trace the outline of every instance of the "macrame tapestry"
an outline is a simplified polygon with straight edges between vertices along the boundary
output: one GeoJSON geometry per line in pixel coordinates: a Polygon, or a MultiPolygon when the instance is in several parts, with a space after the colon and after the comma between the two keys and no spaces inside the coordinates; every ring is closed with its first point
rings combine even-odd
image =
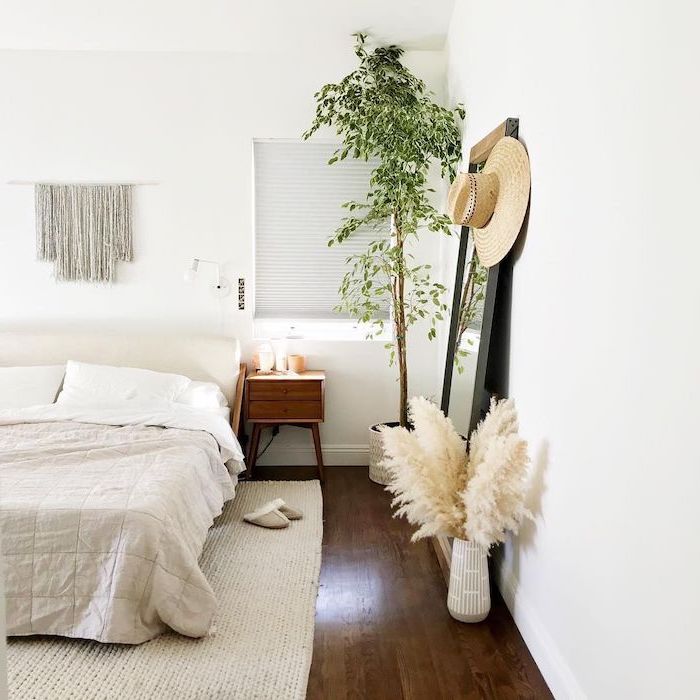
{"type": "Polygon", "coordinates": [[[114,281],[117,261],[131,261],[133,257],[132,244],[132,186],[116,184],[84,185],[69,184],[61,185],[36,183],[35,188],[37,251],[38,260],[54,261],[55,280],[68,281],[77,280],[97,283],[114,281]]]}

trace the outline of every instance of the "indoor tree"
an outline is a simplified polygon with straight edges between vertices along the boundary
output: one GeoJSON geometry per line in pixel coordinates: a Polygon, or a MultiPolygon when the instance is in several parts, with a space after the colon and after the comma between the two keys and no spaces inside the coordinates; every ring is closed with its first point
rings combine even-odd
{"type": "Polygon", "coordinates": [[[430,201],[429,170],[433,162],[439,163],[442,177],[453,179],[460,156],[460,134],[456,117],[465,118],[461,104],[450,110],[437,104],[423,82],[415,76],[401,63],[402,49],[396,46],[382,47],[369,51],[365,45],[366,35],[357,33],[355,51],[360,65],[338,83],[325,85],[316,95],[316,115],[304,138],[308,138],[322,127],[333,127],[343,141],[328,164],[350,157],[378,161],[372,172],[365,202],[349,201],[343,205],[349,213],[329,241],[329,245],[341,244],[360,228],[369,227],[377,231],[377,237],[364,252],[348,258],[349,269],[341,282],[339,308],[377,331],[384,329],[379,312],[389,304],[394,341],[386,345],[390,352],[390,362],[398,365],[400,392],[399,420],[402,427],[408,423],[408,399],[407,334],[409,328],[421,318],[430,321],[428,337],[434,339],[436,321],[442,320],[446,306],[441,299],[446,287],[431,279],[429,265],[416,264],[406,245],[411,238],[417,239],[422,229],[451,234],[450,220],[436,210],[430,201]]]}

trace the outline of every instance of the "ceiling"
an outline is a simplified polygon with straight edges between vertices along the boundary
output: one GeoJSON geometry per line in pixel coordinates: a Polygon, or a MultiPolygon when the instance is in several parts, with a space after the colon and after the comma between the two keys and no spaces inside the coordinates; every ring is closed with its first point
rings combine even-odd
{"type": "Polygon", "coordinates": [[[228,51],[243,52],[305,50],[316,50],[326,45],[350,42],[349,35],[358,30],[367,31],[381,43],[397,43],[409,49],[432,50],[443,47],[454,0],[259,0],[59,0],[3,0],[0,4],[0,49],[150,51],[228,51]]]}

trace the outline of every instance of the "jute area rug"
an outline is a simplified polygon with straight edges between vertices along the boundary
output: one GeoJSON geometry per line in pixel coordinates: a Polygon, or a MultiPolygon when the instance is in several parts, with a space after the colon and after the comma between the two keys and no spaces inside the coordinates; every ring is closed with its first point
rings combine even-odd
{"type": "Polygon", "coordinates": [[[52,637],[8,639],[8,670],[11,699],[15,700],[150,699],[209,699],[213,698],[294,700],[305,698],[313,647],[315,603],[317,594],[321,556],[322,524],[322,497],[318,481],[240,483],[236,496],[211,528],[201,559],[202,567],[220,602],[213,636],[194,640],[171,632],[139,646],[114,645],[52,637]],[[242,515],[278,495],[304,512],[304,518],[281,530],[268,530],[242,522],[242,515]]]}

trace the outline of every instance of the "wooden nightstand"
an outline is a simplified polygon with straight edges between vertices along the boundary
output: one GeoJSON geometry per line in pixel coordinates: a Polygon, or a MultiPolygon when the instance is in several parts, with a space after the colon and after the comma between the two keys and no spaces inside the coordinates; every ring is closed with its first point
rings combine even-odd
{"type": "Polygon", "coordinates": [[[319,425],[324,419],[324,404],[325,372],[312,370],[297,374],[270,375],[254,374],[247,378],[246,411],[247,420],[253,424],[253,429],[247,461],[249,473],[253,478],[262,429],[266,426],[287,425],[310,428],[312,432],[316,455],[319,479],[323,483],[324,469],[319,430],[319,425]]]}

